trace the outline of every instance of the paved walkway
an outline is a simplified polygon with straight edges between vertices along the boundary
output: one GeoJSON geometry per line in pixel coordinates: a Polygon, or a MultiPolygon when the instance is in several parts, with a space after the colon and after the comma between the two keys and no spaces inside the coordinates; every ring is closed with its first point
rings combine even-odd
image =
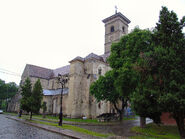
{"type": "MultiPolygon", "coordinates": [[[[112,137],[109,137],[109,139],[125,139],[129,137],[130,136],[132,136],[137,135],[129,130],[134,126],[139,126],[139,118],[135,119],[137,120],[130,120],[124,121],[121,123],[116,122],[116,123],[103,124],[89,123],[84,123],[67,121],[63,121],[64,124],[69,124],[77,126],[83,128],[88,129],[88,130],[100,133],[111,134],[111,133],[117,136],[112,137]]],[[[99,137],[95,137],[93,136],[80,133],[72,131],[72,130],[63,129],[52,126],[40,124],[34,123],[29,122],[23,119],[20,119],[15,116],[7,116],[7,118],[13,119],[30,125],[47,130],[48,131],[60,134],[76,139],[100,139],[99,137]]],[[[56,121],[47,121],[47,119],[45,120],[38,120],[41,121],[45,121],[49,122],[56,123],[56,121]]],[[[147,118],[147,123],[149,123],[153,121],[147,118]]],[[[37,120],[39,119],[35,119],[33,120],[37,120]]]]}
{"type": "Polygon", "coordinates": [[[99,137],[95,137],[93,136],[80,133],[72,131],[72,130],[63,129],[52,126],[40,124],[34,123],[29,122],[23,119],[20,119],[14,116],[7,116],[7,118],[22,122],[22,123],[29,124],[29,125],[37,127],[48,131],[56,133],[67,136],[73,139],[100,139],[99,137]]]}

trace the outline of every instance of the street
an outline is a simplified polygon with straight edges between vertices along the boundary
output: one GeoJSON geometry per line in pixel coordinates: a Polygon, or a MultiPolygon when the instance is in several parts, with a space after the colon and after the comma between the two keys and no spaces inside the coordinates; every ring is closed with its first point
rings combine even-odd
{"type": "Polygon", "coordinates": [[[2,114],[0,114],[0,139],[69,139],[69,137],[64,136],[54,133],[37,128],[29,125],[6,118],[6,115],[2,114]]]}

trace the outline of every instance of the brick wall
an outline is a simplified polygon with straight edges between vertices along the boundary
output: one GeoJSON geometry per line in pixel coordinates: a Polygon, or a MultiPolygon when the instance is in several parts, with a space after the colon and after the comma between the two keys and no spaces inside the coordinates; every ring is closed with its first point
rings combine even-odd
{"type": "Polygon", "coordinates": [[[170,116],[170,113],[162,113],[161,118],[161,122],[166,125],[176,125],[176,121],[170,116]]]}

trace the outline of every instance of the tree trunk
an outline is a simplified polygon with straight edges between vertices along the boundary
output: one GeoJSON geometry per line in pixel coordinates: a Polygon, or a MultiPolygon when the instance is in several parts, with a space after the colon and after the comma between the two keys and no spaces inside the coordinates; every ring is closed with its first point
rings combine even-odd
{"type": "Polygon", "coordinates": [[[46,115],[44,111],[43,114],[43,118],[46,118],[46,115]]]}
{"type": "Polygon", "coordinates": [[[140,117],[140,126],[141,128],[145,128],[146,126],[146,118],[144,117],[140,117]]]}
{"type": "Polygon", "coordinates": [[[181,139],[185,139],[185,134],[184,121],[184,116],[180,114],[178,114],[178,115],[174,117],[176,121],[178,128],[179,133],[181,137],[181,139]]]}
{"type": "Polygon", "coordinates": [[[30,115],[30,120],[32,120],[32,111],[30,115]]]}
{"type": "Polygon", "coordinates": [[[121,123],[123,120],[123,112],[121,111],[119,111],[119,119],[121,123]]]}
{"type": "Polygon", "coordinates": [[[123,117],[123,113],[122,110],[118,109],[117,105],[115,104],[117,103],[113,103],[115,108],[119,114],[119,118],[120,122],[121,122],[123,118],[121,117],[123,117]]]}

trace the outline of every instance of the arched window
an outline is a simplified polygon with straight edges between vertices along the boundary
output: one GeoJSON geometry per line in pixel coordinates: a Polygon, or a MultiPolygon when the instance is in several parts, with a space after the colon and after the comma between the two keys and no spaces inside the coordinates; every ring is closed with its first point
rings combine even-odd
{"type": "Polygon", "coordinates": [[[111,27],[110,31],[113,32],[114,32],[114,26],[111,26],[111,27]]]}
{"type": "Polygon", "coordinates": [[[98,70],[98,74],[101,75],[102,73],[102,71],[101,66],[98,70]]]}
{"type": "Polygon", "coordinates": [[[123,25],[122,30],[124,33],[125,31],[125,27],[123,25]]]}
{"type": "Polygon", "coordinates": [[[101,109],[101,101],[98,105],[98,108],[101,109]]]}

